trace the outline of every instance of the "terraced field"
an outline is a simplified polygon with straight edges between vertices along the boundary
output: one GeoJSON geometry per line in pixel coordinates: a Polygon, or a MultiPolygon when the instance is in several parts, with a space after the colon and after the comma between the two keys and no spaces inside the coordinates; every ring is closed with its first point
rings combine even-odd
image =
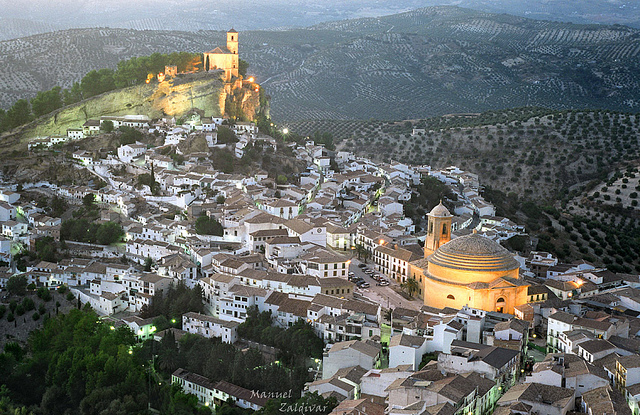
{"type": "MultiPolygon", "coordinates": [[[[640,110],[640,31],[624,26],[581,25],[532,20],[512,16],[483,13],[455,7],[432,7],[390,16],[325,23],[306,29],[240,32],[240,56],[251,64],[249,73],[256,76],[271,96],[272,116],[277,122],[332,119],[405,119],[464,112],[474,112],[523,106],[542,106],[557,109],[580,108],[601,108],[634,112],[640,110]]],[[[208,50],[224,41],[224,33],[207,31],[192,32],[140,31],[120,29],[81,29],[44,34],[0,43],[0,61],[5,72],[0,84],[0,105],[6,107],[17,98],[33,96],[37,91],[57,84],[68,86],[92,68],[114,67],[120,59],[159,52],[208,50]]]]}

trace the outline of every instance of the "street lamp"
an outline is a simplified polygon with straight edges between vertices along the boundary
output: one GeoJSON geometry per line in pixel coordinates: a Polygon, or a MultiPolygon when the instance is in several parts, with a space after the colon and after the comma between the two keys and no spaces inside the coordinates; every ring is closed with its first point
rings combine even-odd
{"type": "Polygon", "coordinates": [[[284,128],[282,131],[284,135],[288,134],[289,131],[288,128],[284,128]]]}

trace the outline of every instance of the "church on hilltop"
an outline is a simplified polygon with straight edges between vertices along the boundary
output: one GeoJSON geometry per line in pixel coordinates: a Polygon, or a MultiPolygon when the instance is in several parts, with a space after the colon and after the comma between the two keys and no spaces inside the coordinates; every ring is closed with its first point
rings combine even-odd
{"type": "Polygon", "coordinates": [[[513,314],[515,307],[527,303],[528,284],[519,275],[519,264],[511,253],[498,243],[476,233],[451,239],[451,228],[452,216],[446,207],[441,203],[428,213],[428,225],[424,248],[424,258],[411,263],[411,268],[414,278],[422,283],[425,305],[438,308],[449,307],[459,309],[466,305],[478,309],[513,314]]]}
{"type": "Polygon", "coordinates": [[[226,47],[217,47],[210,51],[204,53],[203,61],[204,63],[204,68],[206,71],[215,70],[224,70],[224,82],[229,82],[234,78],[239,76],[238,34],[233,28],[227,32],[227,42],[226,47]]]}

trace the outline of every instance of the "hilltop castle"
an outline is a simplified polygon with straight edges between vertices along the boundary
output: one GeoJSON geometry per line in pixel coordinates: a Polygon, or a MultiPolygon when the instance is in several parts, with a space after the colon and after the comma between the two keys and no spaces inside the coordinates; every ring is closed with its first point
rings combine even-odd
{"type": "Polygon", "coordinates": [[[204,53],[204,68],[206,71],[219,69],[224,70],[224,78],[225,82],[230,82],[233,77],[239,77],[239,71],[238,38],[238,32],[232,29],[227,32],[227,43],[226,47],[217,47],[210,51],[204,53]]]}

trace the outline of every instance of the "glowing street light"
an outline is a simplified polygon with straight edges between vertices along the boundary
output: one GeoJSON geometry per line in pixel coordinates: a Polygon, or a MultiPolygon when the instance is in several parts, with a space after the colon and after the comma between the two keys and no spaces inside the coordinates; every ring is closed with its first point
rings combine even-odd
{"type": "Polygon", "coordinates": [[[249,77],[247,80],[248,82],[253,83],[255,81],[254,77],[249,77]]]}
{"type": "Polygon", "coordinates": [[[283,134],[288,134],[289,131],[288,128],[285,128],[282,130],[283,134]]]}

